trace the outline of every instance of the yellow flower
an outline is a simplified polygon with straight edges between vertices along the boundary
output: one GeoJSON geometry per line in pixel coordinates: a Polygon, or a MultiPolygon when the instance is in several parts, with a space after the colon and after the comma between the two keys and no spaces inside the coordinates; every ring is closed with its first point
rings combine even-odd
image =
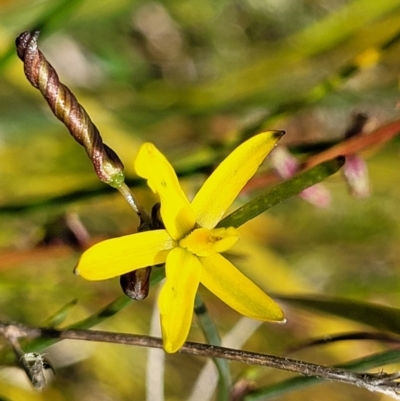
{"type": "Polygon", "coordinates": [[[168,161],[152,143],[146,143],[141,146],[135,161],[135,169],[138,175],[146,179],[150,189],[159,195],[161,202],[161,216],[166,229],[141,232],[100,242],[83,253],[75,272],[88,280],[99,280],[108,279],[143,267],[165,263],[166,267],[166,281],[160,293],[158,302],[160,313],[164,347],[165,351],[171,353],[178,351],[188,336],[193,314],[194,299],[200,282],[231,307],[245,316],[264,321],[284,321],[283,312],[277,304],[224,257],[220,253],[230,249],[238,239],[238,232],[234,227],[224,228],[215,228],[248,180],[254,175],[257,169],[266,156],[274,147],[282,135],[278,132],[265,132],[251,138],[234,150],[217,168],[205,182],[193,200],[189,202],[179,184],[175,171],[168,161]]]}

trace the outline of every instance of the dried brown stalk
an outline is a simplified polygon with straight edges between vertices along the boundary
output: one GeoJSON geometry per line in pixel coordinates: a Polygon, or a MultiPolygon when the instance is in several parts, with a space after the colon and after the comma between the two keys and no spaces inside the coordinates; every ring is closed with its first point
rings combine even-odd
{"type": "MultiPolygon", "coordinates": [[[[187,354],[206,357],[221,358],[253,365],[259,365],[291,372],[306,376],[355,385],[373,392],[382,393],[400,401],[400,392],[399,373],[388,374],[383,372],[377,374],[357,373],[341,368],[320,365],[284,357],[275,356],[205,344],[186,342],[179,352],[187,354]]],[[[21,324],[0,322],[0,336],[10,337],[6,334],[12,331],[14,339],[27,338],[38,338],[69,339],[110,343],[157,348],[162,348],[162,339],[146,336],[122,333],[77,329],[69,329],[61,330],[45,328],[33,328],[21,324]]]]}

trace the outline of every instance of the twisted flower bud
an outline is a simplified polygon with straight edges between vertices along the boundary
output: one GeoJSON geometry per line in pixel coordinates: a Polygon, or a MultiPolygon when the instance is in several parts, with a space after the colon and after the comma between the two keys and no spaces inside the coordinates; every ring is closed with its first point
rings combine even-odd
{"type": "Polygon", "coordinates": [[[39,31],[32,32],[23,32],[16,40],[17,51],[19,58],[24,62],[24,71],[27,78],[32,85],[39,90],[46,100],[55,116],[64,123],[75,140],[84,147],[93,164],[95,172],[102,181],[116,188],[120,188],[124,181],[123,166],[122,162],[113,150],[104,144],[97,128],[93,123],[86,111],[69,89],[59,81],[58,75],[39,49],[37,43],[39,35],[39,31]]]}

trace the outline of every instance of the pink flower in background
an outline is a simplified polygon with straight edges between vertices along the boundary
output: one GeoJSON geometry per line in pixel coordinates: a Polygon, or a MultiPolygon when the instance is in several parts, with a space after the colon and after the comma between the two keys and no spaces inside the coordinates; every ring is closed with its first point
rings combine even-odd
{"type": "Polygon", "coordinates": [[[346,155],[346,161],[343,167],[343,174],[353,196],[360,197],[368,197],[370,194],[370,190],[368,170],[367,164],[363,158],[356,154],[346,155]]]}
{"type": "MultiPolygon", "coordinates": [[[[270,159],[274,168],[282,179],[288,179],[295,175],[300,170],[300,164],[296,158],[290,154],[290,152],[285,147],[281,146],[275,148],[270,155],[270,159]]],[[[331,196],[329,191],[321,184],[316,184],[302,191],[299,196],[306,201],[318,207],[324,208],[330,205],[331,196]]]]}

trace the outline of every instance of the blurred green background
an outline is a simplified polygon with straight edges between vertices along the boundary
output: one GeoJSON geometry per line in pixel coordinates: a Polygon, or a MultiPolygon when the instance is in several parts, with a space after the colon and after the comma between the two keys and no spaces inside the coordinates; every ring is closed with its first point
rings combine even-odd
{"type": "MultiPolygon", "coordinates": [[[[371,129],[398,117],[400,45],[400,1],[282,0],[105,1],[83,0],[1,0],[0,11],[0,319],[39,326],[71,300],[77,299],[64,324],[69,324],[88,317],[122,294],[117,280],[90,283],[71,274],[81,251],[71,241],[67,226],[82,223],[94,241],[135,231],[138,221],[120,195],[99,182],[83,149],[72,140],[64,126],[52,115],[39,92],[28,84],[14,49],[15,38],[25,30],[41,28],[39,47],[59,73],[61,81],[71,88],[99,128],[105,142],[116,151],[125,164],[127,177],[134,179],[133,160],[140,142],[153,141],[181,171],[191,172],[183,181],[189,195],[195,192],[205,177],[201,170],[215,161],[217,152],[253,126],[287,130],[283,143],[290,146],[340,140],[355,111],[369,115],[371,129]],[[374,48],[380,56],[377,63],[359,63],[357,57],[374,48]],[[46,203],[50,198],[67,195],[58,202],[46,203]]],[[[373,194],[364,200],[351,197],[339,173],[324,183],[333,196],[330,207],[320,210],[295,196],[241,227],[241,243],[234,256],[235,263],[270,294],[320,294],[373,302],[394,307],[399,305],[400,219],[398,208],[400,197],[399,143],[396,139],[380,148],[366,151],[373,194]]],[[[0,371],[0,400],[124,400],[144,400],[149,389],[156,386],[162,363],[148,373],[148,351],[140,348],[66,341],[45,350],[58,372],[44,392],[34,392],[21,370],[5,365],[0,371]]],[[[281,355],[289,345],[313,337],[353,330],[369,330],[368,326],[286,305],[287,325],[261,324],[253,336],[250,321],[243,331],[251,335],[242,348],[281,355]]],[[[165,400],[188,400],[204,363],[203,359],[181,355],[165,356],[165,400]]],[[[157,289],[153,288],[147,301],[133,303],[95,328],[148,335],[157,289]]],[[[292,356],[323,364],[336,364],[385,349],[381,344],[353,341],[305,350],[292,356]]],[[[344,385],[325,383],[279,396],[279,400],[379,400],[387,398],[344,385]]],[[[205,302],[223,335],[236,325],[240,316],[202,289],[205,302]]],[[[233,379],[247,375],[260,387],[290,376],[285,373],[233,363],[233,379]]],[[[133,191],[149,209],[155,200],[148,190],[136,186],[133,191]]],[[[195,341],[205,341],[195,321],[189,339],[195,341]]],[[[9,346],[1,339],[1,352],[5,354],[9,346]]],[[[161,399],[148,395],[150,401],[161,399]]]]}

